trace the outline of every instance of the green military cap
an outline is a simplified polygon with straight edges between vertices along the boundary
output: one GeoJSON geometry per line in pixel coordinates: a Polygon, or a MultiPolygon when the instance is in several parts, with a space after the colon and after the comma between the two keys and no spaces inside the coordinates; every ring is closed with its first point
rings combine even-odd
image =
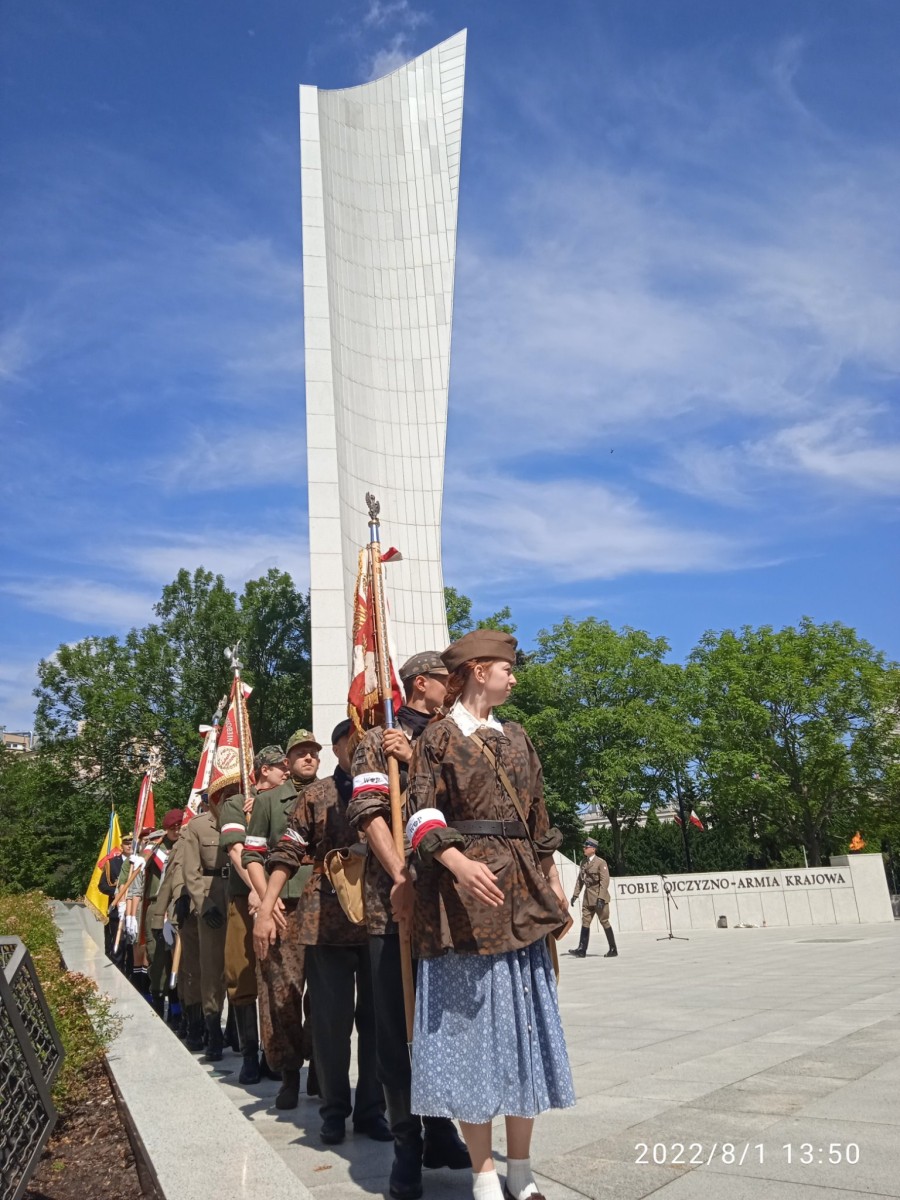
{"type": "Polygon", "coordinates": [[[401,682],[405,682],[418,676],[439,675],[447,675],[448,671],[438,651],[424,651],[414,655],[404,662],[400,668],[399,674],[401,682]]]}
{"type": "Polygon", "coordinates": [[[277,745],[270,745],[261,749],[256,755],[254,761],[254,770],[258,771],[265,766],[273,766],[284,762],[286,754],[283,748],[277,745]]]}
{"type": "Polygon", "coordinates": [[[310,730],[300,728],[294,732],[289,739],[286,746],[287,753],[296,746],[301,745],[313,745],[317,750],[321,750],[321,745],[310,730]]]}

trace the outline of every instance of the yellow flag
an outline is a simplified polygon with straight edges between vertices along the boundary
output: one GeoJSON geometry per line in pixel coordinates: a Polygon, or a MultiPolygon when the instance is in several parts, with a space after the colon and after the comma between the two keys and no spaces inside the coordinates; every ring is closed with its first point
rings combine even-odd
{"type": "Polygon", "coordinates": [[[114,809],[111,813],[109,827],[99,853],[97,862],[85,895],[86,904],[98,920],[105,924],[108,922],[108,913],[109,897],[100,891],[99,884],[107,858],[113,850],[121,847],[121,832],[117,814],[114,809]]]}

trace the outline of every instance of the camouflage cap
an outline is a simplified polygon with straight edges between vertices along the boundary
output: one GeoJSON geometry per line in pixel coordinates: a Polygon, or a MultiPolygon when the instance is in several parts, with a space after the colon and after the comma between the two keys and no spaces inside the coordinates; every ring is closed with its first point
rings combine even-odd
{"type": "Polygon", "coordinates": [[[404,662],[400,668],[399,675],[401,682],[405,682],[418,676],[438,675],[447,675],[448,671],[438,651],[424,651],[414,655],[404,662]]]}
{"type": "Polygon", "coordinates": [[[270,745],[261,749],[256,755],[254,759],[254,770],[258,772],[262,767],[277,765],[284,762],[286,754],[283,748],[277,745],[270,745]]]}
{"type": "Polygon", "coordinates": [[[286,752],[290,752],[295,747],[301,745],[312,745],[318,750],[322,749],[321,745],[310,730],[301,728],[295,731],[290,737],[286,746],[286,752]]]}

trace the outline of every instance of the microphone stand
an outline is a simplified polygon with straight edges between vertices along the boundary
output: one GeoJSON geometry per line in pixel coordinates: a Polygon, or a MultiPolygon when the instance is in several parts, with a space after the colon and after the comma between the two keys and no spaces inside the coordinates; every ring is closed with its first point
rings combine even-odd
{"type": "Polygon", "coordinates": [[[666,875],[661,874],[666,900],[667,928],[668,930],[667,935],[656,939],[657,941],[668,940],[691,940],[685,936],[674,935],[673,931],[671,910],[672,904],[678,911],[678,905],[672,898],[672,885],[669,883],[666,875]]]}

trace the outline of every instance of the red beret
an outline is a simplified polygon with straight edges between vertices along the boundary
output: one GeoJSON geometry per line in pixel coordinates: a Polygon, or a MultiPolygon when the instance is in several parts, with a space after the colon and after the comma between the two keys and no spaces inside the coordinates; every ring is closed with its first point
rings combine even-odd
{"type": "Polygon", "coordinates": [[[184,815],[184,810],[176,808],[168,811],[163,818],[162,827],[166,830],[176,827],[180,827],[183,821],[184,815]]]}

